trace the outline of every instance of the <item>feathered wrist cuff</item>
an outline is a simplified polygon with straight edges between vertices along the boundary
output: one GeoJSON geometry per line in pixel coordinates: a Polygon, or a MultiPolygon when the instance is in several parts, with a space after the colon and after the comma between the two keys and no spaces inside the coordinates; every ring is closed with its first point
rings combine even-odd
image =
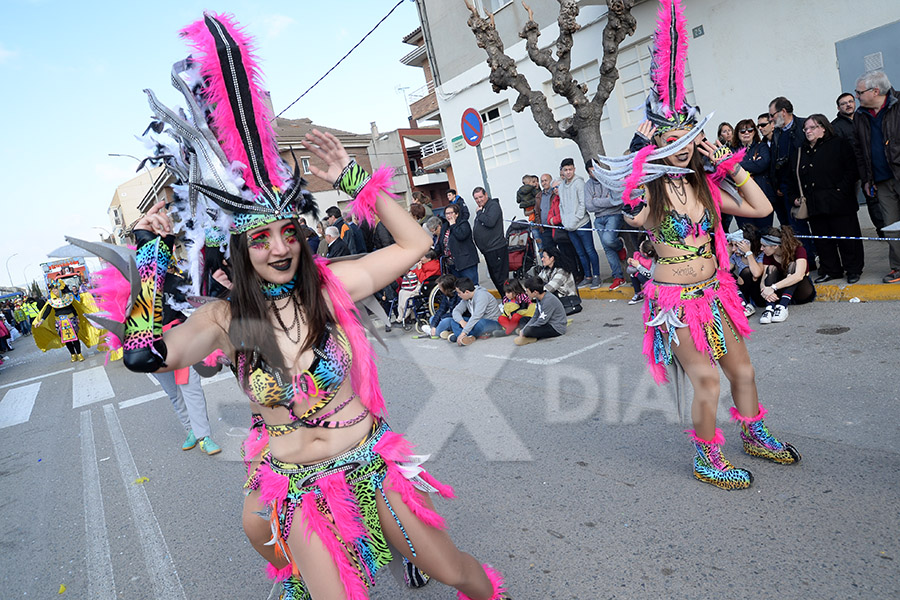
{"type": "Polygon", "coordinates": [[[140,277],[140,291],[126,320],[124,332],[123,355],[125,366],[130,370],[138,372],[153,372],[164,366],[167,350],[162,338],[163,314],[163,290],[167,269],[172,260],[171,246],[174,241],[173,235],[162,238],[147,230],[135,230],[134,234],[138,245],[135,261],[140,277]]]}
{"type": "Polygon", "coordinates": [[[365,185],[369,182],[371,178],[367,172],[353,159],[352,159],[345,167],[333,185],[334,188],[342,191],[355,199],[365,185]]]}
{"type": "Polygon", "coordinates": [[[350,204],[349,208],[353,215],[373,226],[376,218],[375,208],[376,202],[380,193],[384,193],[393,199],[397,196],[390,191],[392,184],[394,170],[390,167],[380,167],[371,177],[359,167],[359,171],[365,175],[365,180],[362,186],[354,196],[355,198],[350,204]]]}

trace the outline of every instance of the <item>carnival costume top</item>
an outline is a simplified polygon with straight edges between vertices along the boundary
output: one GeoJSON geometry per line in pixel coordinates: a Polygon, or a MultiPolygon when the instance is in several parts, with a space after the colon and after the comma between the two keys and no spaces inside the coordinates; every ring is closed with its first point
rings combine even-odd
{"type": "MultiPolygon", "coordinates": [[[[673,362],[672,345],[681,343],[673,330],[688,327],[696,349],[715,361],[726,353],[726,327],[738,341],[751,332],[737,293],[736,283],[722,268],[729,264],[725,236],[721,223],[722,192],[729,194],[740,205],[743,201],[730,175],[743,157],[743,150],[734,156],[727,150],[721,150],[709,160],[704,159],[704,172],[697,175],[706,177],[716,214],[706,210],[698,222],[670,207],[660,221],[647,231],[653,243],[667,246],[683,253],[675,256],[657,258],[657,264],[676,264],[700,258],[717,260],[717,270],[712,278],[692,284],[671,284],[649,280],[644,289],[644,310],[645,334],[643,350],[655,380],[660,383],[667,380],[666,367],[673,362]],[[696,246],[688,242],[688,238],[708,240],[696,246]]],[[[660,177],[680,179],[693,170],[665,164],[661,160],[682,152],[700,135],[712,114],[698,121],[699,109],[687,102],[684,78],[688,41],[683,9],[679,0],[661,0],[653,43],[651,70],[652,87],[645,104],[645,115],[659,134],[676,129],[688,132],[664,147],[658,147],[649,139],[643,138],[644,148],[623,157],[600,156],[599,161],[610,168],[596,164],[592,175],[611,191],[622,195],[625,215],[633,217],[646,207],[645,184],[660,177]]]]}

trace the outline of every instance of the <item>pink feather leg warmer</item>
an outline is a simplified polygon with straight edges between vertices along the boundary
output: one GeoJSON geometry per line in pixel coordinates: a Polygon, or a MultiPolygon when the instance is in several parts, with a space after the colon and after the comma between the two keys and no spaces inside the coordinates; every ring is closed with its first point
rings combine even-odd
{"type": "Polygon", "coordinates": [[[714,436],[712,440],[705,440],[701,438],[697,435],[695,430],[685,430],[685,433],[689,434],[690,438],[694,441],[700,443],[708,445],[712,444],[717,445],[721,445],[725,443],[725,439],[722,430],[716,427],[714,436]]]}
{"type": "Polygon", "coordinates": [[[760,403],[758,405],[759,411],[757,415],[752,417],[745,417],[740,414],[736,407],[730,407],[731,420],[735,422],[748,423],[746,424],[757,422],[765,418],[768,410],[760,403]]]}
{"type": "Polygon", "coordinates": [[[280,569],[268,562],[265,568],[267,577],[271,580],[281,582],[291,576],[293,568],[291,564],[289,563],[284,567],[280,569]]]}
{"type": "MultiPolygon", "coordinates": [[[[484,563],[482,566],[492,586],[493,593],[488,600],[505,600],[507,591],[504,580],[501,574],[488,564],[484,563]]],[[[471,600],[470,597],[459,591],[457,595],[458,600],[471,600]]]]}
{"type": "Polygon", "coordinates": [[[376,217],[375,205],[380,193],[386,193],[390,198],[395,198],[398,196],[390,191],[394,174],[394,169],[386,166],[382,166],[373,173],[370,180],[360,191],[355,199],[349,203],[349,207],[354,216],[374,226],[376,217]]]}

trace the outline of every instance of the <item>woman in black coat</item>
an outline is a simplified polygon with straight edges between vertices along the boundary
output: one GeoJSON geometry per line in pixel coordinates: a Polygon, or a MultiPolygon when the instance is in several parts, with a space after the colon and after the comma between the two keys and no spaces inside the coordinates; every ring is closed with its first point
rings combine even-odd
{"type": "Polygon", "coordinates": [[[459,218],[459,208],[455,205],[448,205],[445,210],[445,216],[449,224],[449,236],[447,236],[447,243],[453,263],[453,274],[459,278],[468,277],[477,285],[478,281],[478,266],[479,260],[477,250],[473,240],[471,227],[467,220],[459,218]]]}
{"type": "MultiPolygon", "coordinates": [[[[823,114],[813,114],[804,122],[803,131],[807,140],[793,158],[791,164],[795,177],[791,178],[796,207],[801,195],[805,197],[809,214],[808,220],[814,236],[834,236],[861,237],[861,231],[857,215],[858,207],[855,191],[855,183],[858,177],[853,150],[849,143],[840,136],[836,136],[828,119],[823,114]]],[[[864,252],[861,240],[841,240],[815,239],[816,250],[819,256],[819,276],[814,283],[821,283],[843,277],[845,273],[849,284],[858,282],[864,266],[864,252]]]]}
{"type": "MultiPolygon", "coordinates": [[[[734,135],[733,147],[737,149],[746,148],[746,153],[740,164],[743,169],[748,172],[769,200],[774,209],[776,198],[775,191],[769,180],[770,162],[770,151],[767,143],[761,140],[755,123],[752,119],[744,119],[738,122],[734,135]]],[[[750,224],[762,231],[767,231],[773,224],[774,212],[765,217],[757,218],[736,217],[739,227],[743,228],[745,224],[750,224]]]]}

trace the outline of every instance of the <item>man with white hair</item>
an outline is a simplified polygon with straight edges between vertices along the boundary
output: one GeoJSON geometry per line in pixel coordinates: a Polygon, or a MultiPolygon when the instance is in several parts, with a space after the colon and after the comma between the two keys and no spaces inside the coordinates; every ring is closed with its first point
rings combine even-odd
{"type": "Polygon", "coordinates": [[[346,243],[340,238],[340,231],[334,226],[330,226],[325,229],[324,235],[328,248],[325,256],[330,259],[343,256],[347,256],[351,254],[350,250],[346,243]]]}
{"type": "MultiPolygon", "coordinates": [[[[900,148],[896,141],[900,139],[900,94],[892,88],[887,76],[883,72],[875,71],[864,74],[857,80],[855,92],[859,105],[853,121],[857,162],[864,193],[870,197],[877,197],[885,225],[885,237],[900,238],[900,231],[887,229],[890,225],[900,222],[900,148]]],[[[888,242],[890,272],[882,278],[884,283],[900,283],[900,239],[888,242]]]]}

